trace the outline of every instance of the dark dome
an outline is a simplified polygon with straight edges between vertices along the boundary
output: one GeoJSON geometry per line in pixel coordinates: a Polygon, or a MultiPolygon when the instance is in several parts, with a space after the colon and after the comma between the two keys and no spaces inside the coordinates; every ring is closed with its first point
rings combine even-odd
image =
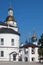
{"type": "Polygon", "coordinates": [[[10,28],[0,28],[0,34],[5,33],[3,34],[8,33],[15,34],[19,35],[21,34],[17,32],[10,28]]]}
{"type": "Polygon", "coordinates": [[[14,17],[12,16],[7,16],[6,20],[4,21],[15,21],[14,17]]]}
{"type": "Polygon", "coordinates": [[[10,10],[14,10],[11,8],[9,8],[8,11],[10,10]]]}

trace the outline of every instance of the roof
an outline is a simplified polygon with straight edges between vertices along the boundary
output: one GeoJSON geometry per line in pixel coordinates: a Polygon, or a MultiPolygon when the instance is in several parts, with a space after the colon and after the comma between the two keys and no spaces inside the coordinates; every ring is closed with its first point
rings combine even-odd
{"type": "MultiPolygon", "coordinates": [[[[7,26],[9,25],[7,23],[3,22],[0,21],[0,25],[7,26]]],[[[17,27],[10,25],[9,24],[10,27],[14,27],[17,28],[17,27]]]]}
{"type": "Polygon", "coordinates": [[[10,21],[8,22],[12,21],[15,21],[16,22],[13,16],[7,16],[5,21],[10,21]]]}
{"type": "Polygon", "coordinates": [[[27,43],[29,44],[26,44],[20,47],[21,48],[26,48],[31,47],[34,48],[39,46],[31,43],[27,43]]]}
{"type": "Polygon", "coordinates": [[[15,52],[11,52],[9,55],[13,54],[13,53],[17,55],[18,54],[14,51],[15,52]]]}
{"type": "Polygon", "coordinates": [[[7,25],[7,24],[3,22],[0,21],[0,25],[8,26],[7,25]]]}
{"type": "Polygon", "coordinates": [[[6,34],[4,33],[8,33],[20,35],[21,34],[17,32],[10,28],[0,28],[0,35],[2,33],[6,34]]]}
{"type": "Polygon", "coordinates": [[[43,58],[39,58],[39,60],[43,60],[43,58]]]}

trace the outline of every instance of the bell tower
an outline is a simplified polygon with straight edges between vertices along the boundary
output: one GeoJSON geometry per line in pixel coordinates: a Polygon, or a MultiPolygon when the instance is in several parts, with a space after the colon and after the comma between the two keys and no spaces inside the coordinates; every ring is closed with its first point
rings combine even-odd
{"type": "MultiPolygon", "coordinates": [[[[5,24],[6,22],[8,29],[10,26],[13,30],[18,31],[18,29],[16,21],[13,13],[15,11],[13,10],[14,8],[12,10],[11,3],[10,5],[10,6],[8,10],[8,14],[5,20],[5,24]]],[[[11,0],[9,1],[11,2],[11,0]]]]}
{"type": "Polygon", "coordinates": [[[13,10],[11,6],[11,0],[10,1],[10,6],[8,10],[8,15],[5,20],[5,24],[6,23],[9,25],[13,25],[11,26],[17,27],[16,21],[13,14],[13,10]]]}

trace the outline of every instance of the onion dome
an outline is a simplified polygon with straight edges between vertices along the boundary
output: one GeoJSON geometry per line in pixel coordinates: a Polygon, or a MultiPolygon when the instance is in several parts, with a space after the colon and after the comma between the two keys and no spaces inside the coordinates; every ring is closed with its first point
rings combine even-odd
{"type": "Polygon", "coordinates": [[[7,16],[6,21],[15,21],[15,20],[13,16],[7,16]]]}
{"type": "Polygon", "coordinates": [[[32,37],[32,41],[34,42],[37,41],[36,34],[35,32],[32,37]]]}

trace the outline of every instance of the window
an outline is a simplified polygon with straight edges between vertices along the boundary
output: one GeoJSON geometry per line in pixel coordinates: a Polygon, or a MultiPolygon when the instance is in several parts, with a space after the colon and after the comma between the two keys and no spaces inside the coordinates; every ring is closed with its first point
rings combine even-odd
{"type": "Polygon", "coordinates": [[[11,40],[12,46],[14,45],[14,39],[11,40]]]}
{"type": "Polygon", "coordinates": [[[20,54],[22,50],[19,50],[20,54]]]}
{"type": "Polygon", "coordinates": [[[27,54],[28,54],[28,48],[24,48],[24,53],[27,54]]]}
{"type": "Polygon", "coordinates": [[[20,58],[17,60],[22,61],[22,55],[18,57],[20,58]]]}
{"type": "Polygon", "coordinates": [[[35,58],[33,56],[32,61],[35,61],[35,58]]]}
{"type": "Polygon", "coordinates": [[[35,48],[32,48],[32,54],[35,54],[35,48]]]}
{"type": "Polygon", "coordinates": [[[2,50],[1,52],[1,57],[5,56],[4,55],[4,52],[2,50]]]}
{"type": "Polygon", "coordinates": [[[4,39],[2,37],[1,41],[1,45],[4,45],[4,39]]]}
{"type": "Polygon", "coordinates": [[[24,58],[25,60],[26,63],[28,60],[28,58],[27,57],[24,58]]]}

